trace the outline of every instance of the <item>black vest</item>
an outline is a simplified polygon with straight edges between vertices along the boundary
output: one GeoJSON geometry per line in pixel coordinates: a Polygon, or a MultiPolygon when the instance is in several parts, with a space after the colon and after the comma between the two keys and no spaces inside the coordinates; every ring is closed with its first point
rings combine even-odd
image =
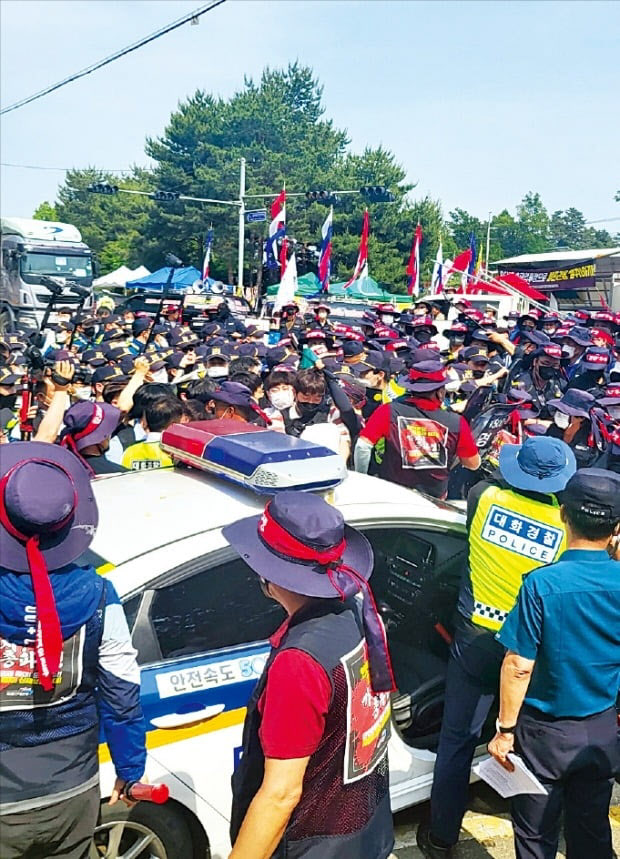
{"type": "Polygon", "coordinates": [[[258,702],[265,689],[270,666],[278,653],[293,648],[311,655],[325,670],[331,681],[332,695],[321,742],[309,761],[304,780],[301,800],[291,816],[282,840],[273,855],[274,859],[343,859],[385,859],[390,855],[394,842],[389,796],[389,777],[387,751],[390,729],[389,693],[374,696],[369,687],[366,645],[354,604],[323,601],[303,609],[294,616],[279,646],[273,649],[249,704],[244,728],[242,758],[232,778],[233,802],[231,821],[231,840],[234,844],[250,804],[262,783],[264,771],[264,756],[259,737],[261,719],[258,702]]]}
{"type": "Polygon", "coordinates": [[[390,403],[390,427],[384,456],[379,469],[379,476],[385,479],[410,488],[416,488],[438,498],[444,497],[447,491],[449,471],[456,455],[461,422],[461,417],[457,413],[439,409],[426,412],[403,398],[390,403]]]}

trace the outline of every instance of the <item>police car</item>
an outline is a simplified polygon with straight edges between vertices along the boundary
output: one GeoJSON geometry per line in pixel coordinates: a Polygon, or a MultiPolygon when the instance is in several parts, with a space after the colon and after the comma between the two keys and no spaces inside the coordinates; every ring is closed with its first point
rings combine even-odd
{"type": "MultiPolygon", "coordinates": [[[[171,798],[164,806],[143,802],[128,810],[120,803],[111,808],[103,803],[111,791],[114,775],[107,746],[101,745],[102,820],[91,856],[222,859],[229,853],[228,825],[231,802],[230,778],[239,755],[246,704],[270,652],[268,638],[284,618],[280,607],[263,596],[257,578],[221,536],[223,525],[263,510],[265,498],[243,485],[244,448],[250,464],[246,474],[257,477],[256,444],[238,445],[234,469],[225,467],[219,454],[220,476],[189,467],[113,475],[93,482],[101,518],[95,540],[82,562],[90,562],[113,582],[123,602],[141,668],[142,701],[147,727],[147,774],[151,783],[166,783],[171,798]]],[[[364,532],[374,547],[375,567],[371,582],[388,634],[398,688],[392,699],[393,727],[389,750],[392,807],[395,811],[429,798],[442,711],[445,674],[454,604],[468,553],[464,517],[458,509],[370,476],[343,472],[333,483],[347,477],[325,496],[341,510],[347,522],[364,532]]],[[[174,443],[188,451],[185,461],[200,466],[200,446],[193,443],[190,430],[182,427],[174,443]]],[[[321,484],[321,456],[302,474],[306,483],[321,484]]],[[[273,479],[290,483],[291,472],[273,479]]],[[[270,483],[264,472],[257,483],[270,483]]],[[[298,441],[280,435],[290,446],[298,441]]]]}

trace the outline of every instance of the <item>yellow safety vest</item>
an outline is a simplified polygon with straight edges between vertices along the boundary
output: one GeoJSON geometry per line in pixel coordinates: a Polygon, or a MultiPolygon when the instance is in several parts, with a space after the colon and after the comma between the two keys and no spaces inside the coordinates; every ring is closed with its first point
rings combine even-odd
{"type": "Polygon", "coordinates": [[[133,470],[145,470],[172,466],[173,462],[169,455],[162,450],[159,442],[149,442],[143,441],[130,446],[124,451],[121,463],[123,467],[133,470]]]}
{"type": "Polygon", "coordinates": [[[529,498],[514,491],[491,485],[481,496],[471,524],[469,539],[469,570],[474,603],[471,621],[490,630],[499,630],[515,603],[524,575],[539,566],[553,563],[565,548],[566,538],[557,501],[549,504],[529,498]]]}

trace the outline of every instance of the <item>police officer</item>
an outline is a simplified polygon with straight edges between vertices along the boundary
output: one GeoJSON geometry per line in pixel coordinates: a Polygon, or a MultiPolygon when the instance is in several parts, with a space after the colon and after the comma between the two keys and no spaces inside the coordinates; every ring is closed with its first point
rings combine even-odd
{"type": "Polygon", "coordinates": [[[463,580],[458,605],[458,620],[447,671],[445,705],[431,796],[431,822],[418,828],[418,845],[427,857],[448,857],[457,841],[466,806],[471,765],[479,737],[496,694],[504,649],[494,638],[515,602],[524,574],[541,564],[553,562],[564,546],[565,536],[555,493],[561,491],[576,469],[574,454],[562,440],[534,436],[521,445],[503,445],[499,457],[500,478],[496,481],[481,481],[469,492],[467,508],[467,526],[469,534],[468,574],[463,580]]]}
{"type": "Polygon", "coordinates": [[[408,487],[419,489],[438,498],[446,496],[450,469],[458,457],[466,469],[477,470],[480,465],[480,458],[467,421],[457,413],[440,408],[444,400],[447,377],[443,363],[436,361],[425,361],[413,365],[406,380],[402,381],[407,393],[404,397],[377,407],[360,434],[354,453],[355,471],[368,473],[373,447],[381,445],[385,450],[378,468],[379,476],[408,487]]]}
{"type": "Polygon", "coordinates": [[[620,763],[617,732],[616,701],[620,671],[620,577],[612,537],[620,528],[620,475],[596,468],[579,470],[568,483],[562,497],[561,515],[567,530],[567,549],[555,563],[528,574],[515,605],[498,636],[508,650],[502,668],[498,730],[488,749],[506,769],[514,768],[507,756],[514,748],[547,789],[546,795],[520,795],[513,798],[512,813],[517,859],[552,859],[556,854],[563,810],[567,856],[609,859],[614,855],[608,813],[614,775],[620,763]]]}
{"type": "Polygon", "coordinates": [[[318,496],[285,490],[268,503],[263,514],[228,525],[222,533],[261,580],[264,593],[281,604],[289,617],[271,638],[271,654],[248,707],[243,736],[243,756],[233,776],[233,803],[231,819],[232,859],[280,859],[289,856],[323,859],[387,859],[394,843],[390,806],[387,751],[390,729],[390,693],[394,685],[384,632],[366,584],[373,567],[372,549],[363,535],[345,524],[341,513],[318,496]]]}

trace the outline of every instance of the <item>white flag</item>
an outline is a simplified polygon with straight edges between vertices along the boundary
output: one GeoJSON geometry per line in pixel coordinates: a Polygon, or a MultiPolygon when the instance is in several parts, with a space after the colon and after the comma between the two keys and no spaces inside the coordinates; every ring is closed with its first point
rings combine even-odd
{"type": "Polygon", "coordinates": [[[293,253],[288,262],[284,274],[280,283],[274,304],[274,311],[280,309],[284,306],[293,302],[297,291],[298,285],[297,271],[295,254],[293,253]]]}
{"type": "Polygon", "coordinates": [[[433,268],[431,283],[431,294],[440,294],[443,290],[444,271],[443,258],[442,241],[440,240],[433,268]]]}

